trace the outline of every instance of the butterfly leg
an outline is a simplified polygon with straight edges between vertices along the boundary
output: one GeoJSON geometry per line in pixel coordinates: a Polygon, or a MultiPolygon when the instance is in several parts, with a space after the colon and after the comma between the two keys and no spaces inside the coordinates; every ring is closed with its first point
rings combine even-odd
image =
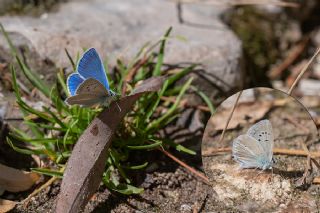
{"type": "Polygon", "coordinates": [[[271,168],[271,178],[268,179],[268,182],[273,182],[273,168],[271,168]]]}

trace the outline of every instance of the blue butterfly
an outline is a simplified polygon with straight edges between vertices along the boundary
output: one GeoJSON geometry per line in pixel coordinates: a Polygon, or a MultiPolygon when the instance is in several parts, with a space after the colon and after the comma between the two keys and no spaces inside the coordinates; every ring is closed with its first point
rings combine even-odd
{"type": "Polygon", "coordinates": [[[272,168],[273,164],[273,147],[274,139],[271,122],[268,120],[263,120],[251,126],[245,135],[241,135],[233,141],[232,154],[234,159],[239,163],[241,168],[258,168],[264,170],[272,168]]]}
{"type": "Polygon", "coordinates": [[[68,77],[67,82],[67,87],[69,92],[71,96],[66,99],[66,103],[70,105],[76,104],[87,107],[99,104],[108,104],[115,99],[115,93],[110,89],[109,84],[103,64],[97,52],[94,48],[90,48],[83,54],[77,66],[77,72],[73,73],[68,77]]]}

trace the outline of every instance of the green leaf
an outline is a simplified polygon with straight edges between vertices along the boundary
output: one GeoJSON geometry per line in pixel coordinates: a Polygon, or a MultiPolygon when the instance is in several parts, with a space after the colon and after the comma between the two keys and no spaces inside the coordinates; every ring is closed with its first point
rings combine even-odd
{"type": "Polygon", "coordinates": [[[16,59],[22,71],[29,81],[40,91],[47,97],[49,98],[50,94],[50,90],[46,83],[39,78],[37,74],[31,71],[22,61],[18,55],[16,55],[16,59]]]}
{"type": "Polygon", "coordinates": [[[146,162],[140,165],[130,166],[121,166],[126,169],[137,170],[145,168],[148,164],[148,162],[146,162]]]}
{"type": "Polygon", "coordinates": [[[54,177],[63,178],[63,172],[49,169],[39,168],[31,168],[31,171],[41,174],[54,177]]]}
{"type": "Polygon", "coordinates": [[[60,71],[57,75],[57,78],[59,83],[62,87],[63,88],[63,92],[64,92],[66,96],[69,95],[69,94],[66,83],[64,82],[67,80],[63,77],[63,73],[61,72],[60,71]]]}
{"type": "Polygon", "coordinates": [[[14,146],[14,145],[9,137],[5,138],[7,139],[7,143],[12,147],[12,149],[20,153],[28,155],[33,155],[33,154],[37,155],[44,154],[44,149],[35,150],[29,149],[25,149],[14,146]]]}
{"type": "Polygon", "coordinates": [[[55,123],[59,124],[60,127],[66,129],[67,127],[52,111],[46,107],[43,107],[43,108],[45,111],[46,112],[51,115],[51,116],[54,121],[54,122],[51,123],[55,123]]]}
{"type": "Polygon", "coordinates": [[[162,141],[157,141],[154,143],[145,145],[133,146],[129,146],[128,144],[127,148],[129,149],[136,150],[151,149],[156,148],[162,145],[162,141]]]}
{"type": "Polygon", "coordinates": [[[0,22],[0,26],[2,33],[6,39],[10,47],[12,55],[15,57],[22,71],[29,81],[38,89],[47,97],[49,97],[50,91],[49,89],[43,81],[34,73],[23,63],[21,59],[18,55],[16,50],[12,42],[4,28],[2,24],[0,22]]]}
{"type": "MultiPolygon", "coordinates": [[[[19,103],[23,103],[21,104],[26,105],[22,99],[20,94],[18,85],[16,79],[16,74],[14,66],[11,66],[11,71],[13,83],[13,87],[16,98],[19,105],[19,107],[24,116],[24,117],[28,115],[28,111],[21,107],[19,103]]],[[[36,137],[40,137],[43,136],[43,133],[38,129],[32,126],[30,128],[32,132],[33,132],[36,137]]]]}
{"type": "Polygon", "coordinates": [[[206,103],[210,110],[210,113],[213,115],[215,111],[214,107],[209,97],[204,93],[197,88],[193,86],[191,86],[191,89],[195,91],[203,100],[206,103]]]}
{"type": "Polygon", "coordinates": [[[193,78],[191,77],[183,86],[175,102],[168,110],[164,115],[150,123],[146,129],[146,132],[149,132],[154,130],[157,129],[161,128],[161,123],[164,122],[171,117],[177,108],[181,101],[182,97],[190,86],[192,82],[193,78]]]}
{"type": "Polygon", "coordinates": [[[6,32],[2,24],[0,22],[0,26],[2,34],[3,34],[7,41],[9,45],[11,52],[13,55],[17,55],[16,49],[15,48],[10,38],[9,37],[8,33],[6,32]]]}
{"type": "MultiPolygon", "coordinates": [[[[158,94],[157,100],[149,103],[153,103],[151,107],[147,108],[147,110],[145,114],[144,120],[149,120],[153,113],[154,113],[160,102],[161,98],[167,90],[168,87],[178,80],[192,71],[196,65],[192,65],[188,67],[183,69],[182,71],[178,73],[173,75],[166,80],[163,85],[161,90],[158,94]]],[[[182,89],[181,87],[180,92],[182,89]]]]}
{"type": "Polygon", "coordinates": [[[135,194],[139,194],[143,192],[145,190],[142,188],[138,188],[129,184],[120,183],[115,179],[111,177],[111,170],[107,170],[107,172],[105,172],[103,179],[103,183],[111,190],[118,192],[122,194],[128,195],[135,194]]]}
{"type": "Polygon", "coordinates": [[[161,90],[159,93],[157,98],[156,101],[151,101],[149,102],[154,104],[152,106],[148,108],[147,112],[146,112],[144,120],[149,120],[152,115],[155,111],[159,104],[162,96],[163,96],[163,94],[167,88],[168,86],[168,81],[165,81],[161,90]]]}
{"type": "Polygon", "coordinates": [[[199,65],[196,64],[194,64],[190,66],[185,68],[181,71],[171,76],[167,79],[168,83],[168,86],[170,86],[174,83],[194,70],[195,67],[199,65]]]}
{"type": "Polygon", "coordinates": [[[164,54],[164,53],[166,42],[169,36],[171,31],[172,31],[172,27],[170,27],[166,32],[164,36],[161,40],[162,40],[160,45],[160,49],[159,51],[157,63],[154,70],[153,71],[153,76],[159,76],[161,73],[161,68],[163,64],[164,54]]]}
{"type": "Polygon", "coordinates": [[[142,188],[138,188],[132,185],[128,184],[122,184],[120,183],[119,185],[114,188],[112,188],[113,190],[126,195],[136,194],[140,194],[144,192],[144,189],[142,188]]]}
{"type": "Polygon", "coordinates": [[[131,182],[129,178],[128,178],[126,174],[122,168],[119,162],[120,157],[118,153],[117,154],[116,150],[112,149],[110,149],[110,156],[114,164],[123,178],[125,179],[126,183],[130,183],[131,182]]]}
{"type": "Polygon", "coordinates": [[[163,142],[171,146],[172,147],[173,147],[178,151],[193,155],[196,155],[196,152],[187,148],[180,144],[177,144],[170,140],[166,140],[163,142]]]}

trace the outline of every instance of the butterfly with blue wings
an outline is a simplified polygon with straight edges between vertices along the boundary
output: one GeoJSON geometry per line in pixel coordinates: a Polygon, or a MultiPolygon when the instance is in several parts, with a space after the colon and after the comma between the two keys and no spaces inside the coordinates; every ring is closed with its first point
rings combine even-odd
{"type": "Polygon", "coordinates": [[[264,170],[272,168],[273,164],[273,146],[274,140],[271,122],[268,120],[263,120],[253,125],[245,135],[241,135],[233,141],[232,154],[234,159],[239,163],[241,168],[258,168],[264,170]]]}
{"type": "Polygon", "coordinates": [[[67,85],[69,92],[71,96],[67,98],[65,102],[69,105],[73,105],[75,104],[83,106],[88,107],[100,104],[104,105],[108,105],[112,101],[116,99],[116,94],[110,89],[109,84],[103,64],[97,52],[94,48],[90,48],[83,54],[78,63],[77,68],[77,72],[73,73],[68,77],[67,81],[67,85]]]}

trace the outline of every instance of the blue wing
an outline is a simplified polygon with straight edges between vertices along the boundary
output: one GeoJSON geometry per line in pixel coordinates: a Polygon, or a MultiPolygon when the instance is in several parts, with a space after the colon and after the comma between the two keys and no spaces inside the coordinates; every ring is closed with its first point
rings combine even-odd
{"type": "Polygon", "coordinates": [[[86,79],[91,78],[93,78],[101,82],[107,90],[110,90],[108,81],[104,68],[103,64],[97,52],[94,48],[91,48],[85,52],[79,61],[77,68],[78,73],[84,78],[86,79]]]}
{"type": "Polygon", "coordinates": [[[84,80],[78,73],[74,73],[70,75],[69,76],[67,80],[67,85],[70,95],[73,96],[75,95],[76,91],[79,86],[84,80]]]}

